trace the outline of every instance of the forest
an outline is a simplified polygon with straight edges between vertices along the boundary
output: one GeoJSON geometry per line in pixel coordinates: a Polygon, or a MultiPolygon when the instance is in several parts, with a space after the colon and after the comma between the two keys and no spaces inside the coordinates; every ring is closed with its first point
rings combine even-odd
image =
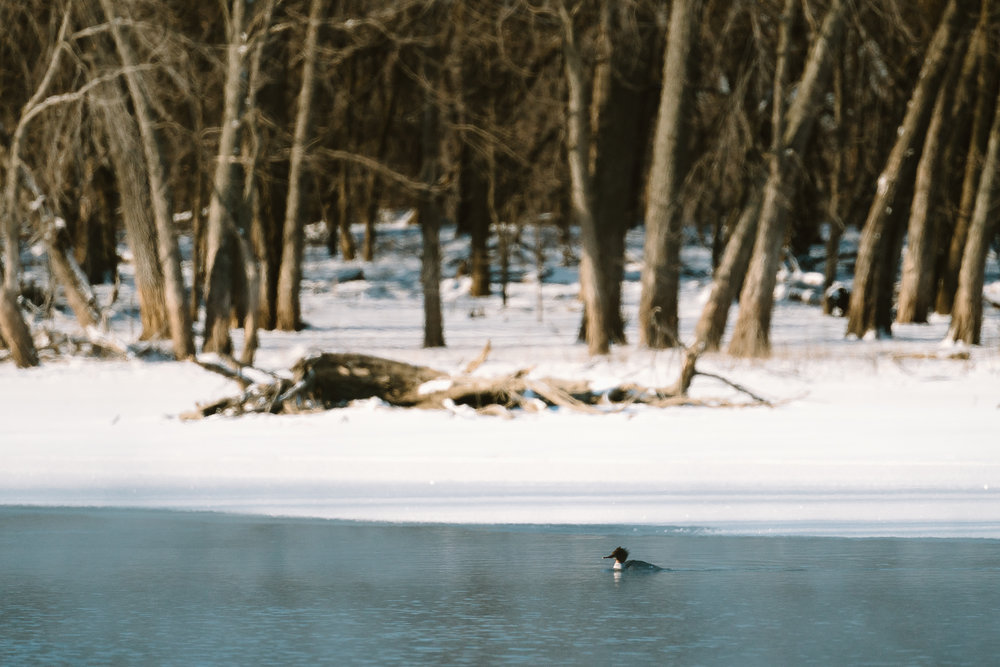
{"type": "Polygon", "coordinates": [[[950,340],[979,344],[986,262],[997,235],[1000,151],[1000,6],[985,0],[213,0],[0,0],[0,227],[3,284],[0,290],[0,346],[22,368],[39,364],[34,331],[54,307],[71,311],[85,337],[99,331],[104,317],[93,286],[117,281],[121,262],[133,263],[143,340],[165,339],[178,360],[209,351],[252,364],[259,330],[299,330],[306,223],[324,221],[329,253],[372,260],[380,211],[410,209],[421,231],[425,347],[443,346],[440,235],[446,221],[471,240],[467,263],[473,297],[491,294],[506,245],[526,226],[549,227],[581,240],[566,261],[578,262],[583,313],[578,336],[595,356],[624,341],[626,317],[638,322],[639,344],[652,348],[678,347],[678,297],[683,239],[697,238],[712,249],[714,281],[689,349],[723,350],[736,357],[767,357],[777,272],[785,260],[825,242],[825,280],[827,312],[843,309],[846,337],[890,336],[893,324],[924,322],[934,313],[951,316],[950,340]],[[639,312],[622,312],[625,232],[645,228],[639,312]],[[860,233],[850,289],[833,290],[843,235],[850,229],[860,233]],[[231,331],[244,328],[242,349],[235,352],[231,331]],[[731,310],[731,339],[723,340],[731,310]]]}

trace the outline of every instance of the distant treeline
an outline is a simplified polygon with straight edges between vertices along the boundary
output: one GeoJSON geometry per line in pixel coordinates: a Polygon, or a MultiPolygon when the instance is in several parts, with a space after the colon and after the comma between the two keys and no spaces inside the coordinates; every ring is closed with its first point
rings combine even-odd
{"type": "Polygon", "coordinates": [[[889,335],[893,322],[923,322],[933,312],[952,314],[952,339],[979,342],[985,262],[997,229],[1000,164],[1000,6],[988,0],[425,0],[0,0],[0,163],[4,285],[0,300],[0,336],[17,364],[37,364],[34,340],[22,312],[28,289],[21,258],[28,242],[44,246],[54,283],[86,332],[103,322],[91,285],[115,280],[122,237],[132,254],[144,339],[169,338],[179,359],[203,349],[232,354],[231,327],[246,327],[243,361],[252,362],[258,328],[299,329],[304,221],[325,220],[331,253],[372,259],[380,209],[415,209],[424,240],[425,345],[442,345],[439,227],[448,218],[469,238],[473,295],[489,295],[495,235],[513,225],[546,224],[578,229],[583,316],[579,335],[596,355],[625,340],[621,293],[626,229],[644,223],[646,237],[638,322],[641,345],[678,346],[677,300],[681,237],[692,228],[713,247],[714,286],[691,343],[698,350],[720,348],[730,305],[740,301],[729,353],[766,357],[776,275],[786,251],[797,255],[825,239],[827,287],[834,282],[843,230],[861,230],[845,333],[889,335]],[[181,271],[181,240],[191,249],[194,277],[181,271]],[[350,234],[354,223],[364,224],[363,239],[350,234]]]}

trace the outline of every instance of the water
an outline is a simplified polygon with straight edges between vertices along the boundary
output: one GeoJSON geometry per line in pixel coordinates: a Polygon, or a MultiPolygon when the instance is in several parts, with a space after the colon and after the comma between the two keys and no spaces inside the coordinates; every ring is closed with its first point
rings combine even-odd
{"type": "Polygon", "coordinates": [[[137,510],[6,508],[0,508],[0,664],[239,664],[697,664],[701,665],[854,664],[987,664],[1000,655],[1000,540],[865,539],[721,536],[670,528],[387,525],[137,510]],[[634,556],[672,569],[665,573],[614,574],[603,557],[622,543],[634,556]]]}

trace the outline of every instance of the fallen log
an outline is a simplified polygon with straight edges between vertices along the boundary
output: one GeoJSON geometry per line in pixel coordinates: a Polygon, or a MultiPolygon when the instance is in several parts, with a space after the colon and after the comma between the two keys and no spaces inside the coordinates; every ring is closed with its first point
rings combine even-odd
{"type": "MultiPolygon", "coordinates": [[[[376,398],[392,406],[428,409],[453,409],[457,406],[469,406],[485,414],[509,416],[511,410],[535,411],[547,408],[564,408],[592,414],[608,414],[635,404],[658,406],[679,405],[738,405],[730,401],[692,400],[686,396],[687,384],[667,389],[650,388],[632,384],[621,385],[604,391],[594,391],[586,382],[553,378],[531,378],[526,370],[497,378],[482,378],[465,375],[453,376],[433,368],[362,354],[324,353],[300,359],[291,369],[291,377],[245,386],[241,394],[202,405],[181,417],[195,419],[217,414],[236,415],[251,413],[296,413],[325,410],[346,406],[353,401],[376,398]]],[[[771,405],[766,400],[719,376],[710,375],[751,397],[753,405],[771,405]]],[[[247,375],[231,373],[231,379],[244,383],[247,375]]],[[[709,375],[692,369],[692,374],[709,375]]],[[[215,373],[220,370],[206,366],[215,373]]]]}

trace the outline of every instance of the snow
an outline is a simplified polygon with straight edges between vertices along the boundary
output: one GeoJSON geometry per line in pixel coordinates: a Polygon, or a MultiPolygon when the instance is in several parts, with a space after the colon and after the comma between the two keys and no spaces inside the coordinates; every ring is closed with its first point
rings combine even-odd
{"type": "MultiPolygon", "coordinates": [[[[1000,313],[987,307],[981,347],[944,347],[949,318],[932,318],[931,324],[894,326],[894,339],[846,341],[844,319],[823,316],[817,307],[779,300],[772,324],[773,357],[766,361],[741,361],[720,354],[704,356],[698,368],[726,377],[772,400],[776,407],[608,407],[598,416],[556,408],[504,418],[477,414],[467,406],[430,412],[392,408],[377,400],[359,401],[344,409],[306,415],[181,420],[179,416],[199,403],[238,393],[236,384],[193,364],[151,360],[48,359],[40,368],[22,370],[0,363],[0,504],[153,507],[397,522],[652,524],[741,533],[1000,537],[1000,313]]],[[[510,284],[506,309],[498,296],[472,300],[464,277],[443,280],[446,349],[422,350],[418,231],[402,223],[383,225],[376,263],[330,261],[321,248],[309,248],[302,302],[308,329],[298,333],[263,332],[257,366],[280,373],[303,355],[319,350],[361,352],[395,358],[458,374],[491,342],[491,353],[473,375],[490,378],[528,368],[533,377],[586,378],[597,388],[632,382],[652,386],[672,385],[680,367],[681,353],[620,345],[606,358],[590,358],[575,341],[580,310],[573,270],[553,265],[545,274],[559,279],[538,285],[530,249],[511,268],[524,282],[510,284]],[[340,283],[337,278],[351,268],[361,268],[366,279],[340,283]]],[[[682,335],[689,340],[707,283],[707,249],[686,247],[681,309],[682,335]]],[[[630,340],[634,341],[642,231],[631,233],[625,298],[630,340]]],[[[133,343],[138,333],[134,295],[126,283],[112,313],[112,334],[133,343]]],[[[746,398],[712,377],[696,377],[691,392],[697,398],[742,401],[746,398]]],[[[451,276],[467,242],[444,232],[445,276],[451,276]]],[[[999,292],[993,256],[988,293],[999,292]]]]}

